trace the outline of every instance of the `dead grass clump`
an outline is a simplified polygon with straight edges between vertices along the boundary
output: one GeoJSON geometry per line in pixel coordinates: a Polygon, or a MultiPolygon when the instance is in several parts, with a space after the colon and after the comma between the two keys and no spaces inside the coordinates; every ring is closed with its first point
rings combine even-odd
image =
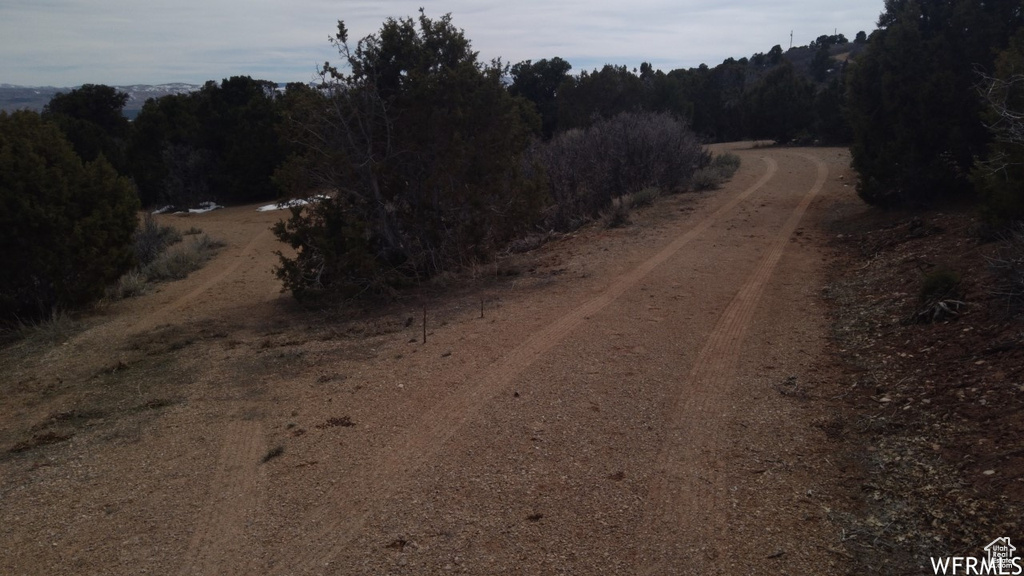
{"type": "Polygon", "coordinates": [[[951,298],[959,298],[961,279],[960,275],[946,267],[938,267],[926,275],[923,279],[919,295],[921,302],[926,303],[933,300],[941,300],[951,298]]]}
{"type": "Polygon", "coordinates": [[[960,274],[948,268],[940,266],[924,276],[919,293],[919,299],[923,307],[915,316],[915,321],[926,323],[941,321],[958,316],[966,306],[963,297],[962,280],[960,274]]]}
{"type": "Polygon", "coordinates": [[[107,288],[106,295],[108,299],[117,300],[135,297],[145,293],[147,286],[147,282],[145,276],[137,269],[129,272],[120,277],[115,284],[107,288]]]}
{"type": "Polygon", "coordinates": [[[1018,224],[1005,238],[998,252],[988,259],[989,267],[997,279],[990,290],[992,294],[1002,299],[1005,304],[1005,310],[1012,314],[1019,313],[1024,306],[1024,224],[1018,224]]]}
{"type": "Polygon", "coordinates": [[[548,232],[530,234],[512,241],[508,246],[509,253],[523,253],[532,251],[542,246],[546,243],[553,237],[554,233],[550,231],[548,232]]]}
{"type": "Polygon", "coordinates": [[[3,327],[0,331],[0,342],[21,341],[25,343],[33,343],[47,345],[59,344],[66,341],[80,329],[80,323],[68,313],[59,309],[54,309],[48,316],[40,320],[28,322],[19,322],[3,327]]]}
{"type": "Polygon", "coordinates": [[[334,417],[330,418],[324,423],[316,427],[322,429],[333,427],[351,427],[356,425],[349,416],[343,416],[341,417],[334,417]]]}
{"type": "Polygon", "coordinates": [[[134,236],[134,246],[138,267],[125,274],[113,285],[107,288],[106,297],[112,301],[139,296],[147,291],[149,284],[158,282],[183,279],[190,273],[202,267],[224,243],[211,238],[200,229],[193,226],[183,233],[172,226],[160,226],[152,215],[147,214],[134,236]],[[183,242],[183,236],[194,236],[190,242],[183,242]]]}
{"type": "Polygon", "coordinates": [[[628,201],[630,208],[638,208],[650,206],[662,195],[660,188],[656,187],[647,187],[629,196],[628,201]]]}
{"type": "Polygon", "coordinates": [[[182,235],[173,227],[159,225],[151,214],[146,214],[141,225],[133,236],[133,241],[136,259],[140,266],[146,266],[155,260],[171,246],[182,240],[182,235]]]}
{"type": "Polygon", "coordinates": [[[730,153],[726,153],[717,156],[706,166],[699,169],[694,173],[691,182],[691,186],[695,191],[713,190],[718,189],[722,184],[733,176],[740,166],[740,160],[739,156],[730,153]]]}
{"type": "Polygon", "coordinates": [[[148,265],[141,268],[140,273],[145,277],[147,282],[156,282],[183,279],[190,273],[201,268],[215,253],[224,243],[211,239],[208,235],[203,234],[188,242],[183,243],[165,252],[148,265]]]}
{"type": "Polygon", "coordinates": [[[716,170],[723,180],[727,180],[731,178],[739,168],[741,164],[741,160],[739,156],[731,153],[724,153],[714,157],[711,163],[711,167],[716,170]]]}
{"type": "Polygon", "coordinates": [[[628,202],[622,198],[613,201],[611,207],[603,213],[601,217],[604,227],[609,228],[617,228],[626,226],[630,223],[629,212],[630,208],[628,202]]]}

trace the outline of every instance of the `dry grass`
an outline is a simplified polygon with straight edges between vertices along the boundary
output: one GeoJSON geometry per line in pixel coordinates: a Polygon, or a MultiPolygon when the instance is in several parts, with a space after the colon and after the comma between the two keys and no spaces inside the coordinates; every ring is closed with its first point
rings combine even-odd
{"type": "Polygon", "coordinates": [[[50,346],[62,343],[66,341],[81,329],[81,324],[68,313],[59,309],[53,311],[50,316],[40,320],[31,322],[19,322],[0,331],[0,342],[20,341],[26,344],[35,344],[43,346],[50,346]]]}
{"type": "Polygon", "coordinates": [[[628,203],[630,208],[638,208],[650,206],[661,196],[661,190],[657,187],[647,187],[629,196],[628,203]]]}
{"type": "Polygon", "coordinates": [[[107,298],[113,300],[135,297],[145,293],[151,284],[182,279],[205,265],[225,244],[193,227],[183,234],[195,237],[188,241],[181,241],[182,235],[176,232],[169,234],[165,232],[149,232],[143,235],[148,256],[143,265],[123,275],[117,283],[107,289],[107,298]],[[160,238],[178,238],[173,242],[162,242],[160,238]],[[159,252],[149,253],[158,246],[159,252]]]}
{"type": "Polygon", "coordinates": [[[694,174],[691,182],[691,186],[695,191],[713,190],[718,189],[722,184],[733,176],[740,166],[740,159],[736,154],[726,153],[715,157],[708,166],[698,169],[694,174]]]}
{"type": "Polygon", "coordinates": [[[140,272],[147,282],[156,282],[183,279],[190,273],[201,268],[224,244],[203,234],[188,242],[184,242],[166,251],[149,264],[141,268],[140,272]]]}

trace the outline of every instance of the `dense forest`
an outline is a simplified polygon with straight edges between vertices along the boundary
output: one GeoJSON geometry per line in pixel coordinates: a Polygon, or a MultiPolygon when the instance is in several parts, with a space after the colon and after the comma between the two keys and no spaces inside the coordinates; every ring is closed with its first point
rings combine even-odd
{"type": "Polygon", "coordinates": [[[76,306],[100,293],[97,287],[131,266],[130,257],[113,246],[129,240],[135,222],[122,216],[139,206],[190,205],[202,201],[238,203],[327,192],[330,199],[294,213],[274,231],[300,255],[282,262],[279,274],[295,295],[385,293],[451,268],[489,259],[511,241],[538,229],[575,227],[642,191],[668,193],[694,188],[694,176],[713,167],[702,143],[750,138],[786,144],[851,144],[861,198],[882,206],[924,206],[951,199],[975,200],[994,221],[1011,222],[1024,217],[1021,122],[1024,63],[1024,17],[1020,0],[887,0],[874,33],[822,35],[807,45],[784,51],[781,47],[711,66],[662,72],[643,62],[637,68],[615,65],[575,73],[570,63],[556,56],[536,61],[482,63],[450,16],[388,19],[378,33],[353,42],[342,21],[333,39],[340,61],[323,65],[317,83],[285,86],[244,76],[209,82],[196,92],[150,99],[132,123],[123,116],[126,95],[106,86],[88,85],[54,97],[41,115],[24,111],[0,115],[0,181],[6,246],[16,241],[39,247],[3,264],[24,271],[0,292],[0,312],[5,318],[39,316],[59,307],[76,306]],[[86,257],[52,239],[102,237],[86,257]],[[72,269],[92,259],[99,274],[83,274],[72,269]]]}

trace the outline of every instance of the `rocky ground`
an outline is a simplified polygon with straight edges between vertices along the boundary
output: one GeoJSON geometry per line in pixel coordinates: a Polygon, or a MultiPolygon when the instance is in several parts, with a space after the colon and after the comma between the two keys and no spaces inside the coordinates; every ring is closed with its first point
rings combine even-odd
{"type": "Polygon", "coordinates": [[[833,324],[832,352],[845,376],[834,390],[833,414],[824,416],[820,425],[844,452],[845,468],[841,480],[850,491],[852,505],[842,517],[844,543],[864,572],[880,574],[932,573],[930,557],[984,556],[982,548],[997,537],[1024,538],[1021,519],[1024,478],[1024,340],[1020,312],[1024,245],[1015,235],[989,232],[968,208],[919,214],[866,212],[834,222],[832,280],[826,292],[833,324]]]}
{"type": "Polygon", "coordinates": [[[631,215],[632,224],[611,230],[595,223],[533,250],[436,280],[386,306],[345,305],[314,311],[300,309],[281,289],[272,272],[279,246],[267,228],[282,215],[240,206],[189,217],[161,215],[160,222],[196,228],[228,244],[205,269],[137,298],[98,307],[67,330],[56,327],[2,347],[0,356],[0,574],[747,574],[921,573],[929,555],[973,555],[998,535],[1019,539],[1020,458],[1021,340],[1014,303],[1003,296],[984,256],[1007,259],[1004,243],[979,244],[972,220],[963,214],[879,215],[854,196],[847,150],[722,146],[742,157],[741,170],[721,191],[667,197],[631,215]]]}

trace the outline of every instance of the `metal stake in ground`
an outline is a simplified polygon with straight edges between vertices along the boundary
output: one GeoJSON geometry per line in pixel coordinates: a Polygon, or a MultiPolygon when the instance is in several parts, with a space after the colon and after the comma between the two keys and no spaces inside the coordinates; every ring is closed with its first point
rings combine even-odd
{"type": "Polygon", "coordinates": [[[423,313],[423,344],[425,344],[427,340],[427,310],[424,306],[423,313]]]}

